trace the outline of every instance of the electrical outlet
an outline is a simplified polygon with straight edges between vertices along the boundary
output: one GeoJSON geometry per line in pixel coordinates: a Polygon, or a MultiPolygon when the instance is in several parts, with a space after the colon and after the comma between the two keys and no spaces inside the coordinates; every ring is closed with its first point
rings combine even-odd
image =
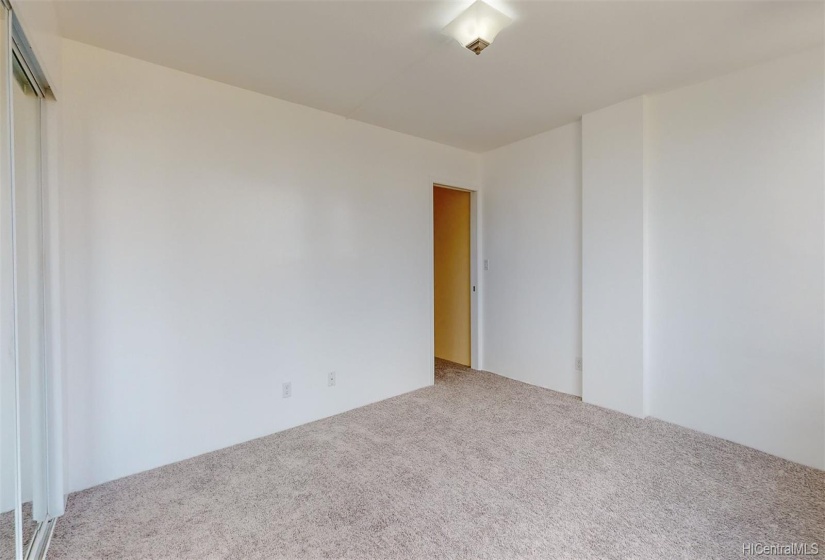
{"type": "Polygon", "coordinates": [[[328,375],[328,386],[335,386],[336,384],[336,372],[330,372],[328,375]]]}
{"type": "Polygon", "coordinates": [[[483,267],[485,271],[488,271],[489,269],[489,261],[488,259],[484,259],[483,263],[483,267]]]}
{"type": "Polygon", "coordinates": [[[282,398],[287,398],[291,397],[291,382],[284,382],[282,388],[282,398]]]}
{"type": "Polygon", "coordinates": [[[578,371],[582,371],[582,359],[581,357],[577,357],[575,363],[575,369],[578,371]]]}

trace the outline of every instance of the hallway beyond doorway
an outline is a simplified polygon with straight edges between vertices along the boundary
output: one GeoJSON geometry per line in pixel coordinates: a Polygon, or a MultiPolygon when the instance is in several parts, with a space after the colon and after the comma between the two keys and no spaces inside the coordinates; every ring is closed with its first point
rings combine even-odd
{"type": "Polygon", "coordinates": [[[434,260],[434,307],[435,357],[447,360],[467,366],[471,364],[471,192],[438,186],[433,186],[434,260]]]}

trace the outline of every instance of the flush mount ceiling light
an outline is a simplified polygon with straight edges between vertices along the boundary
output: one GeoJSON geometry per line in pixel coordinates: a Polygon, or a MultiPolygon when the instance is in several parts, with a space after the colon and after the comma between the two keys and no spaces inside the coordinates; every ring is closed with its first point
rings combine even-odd
{"type": "Polygon", "coordinates": [[[443,33],[453,37],[462,45],[477,55],[493,42],[498,33],[512,22],[510,18],[481,0],[477,0],[443,29],[443,33]]]}

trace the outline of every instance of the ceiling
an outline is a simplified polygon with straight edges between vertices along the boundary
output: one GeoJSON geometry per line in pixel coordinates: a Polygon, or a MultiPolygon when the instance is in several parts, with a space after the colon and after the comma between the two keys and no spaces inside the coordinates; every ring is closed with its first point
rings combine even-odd
{"type": "Polygon", "coordinates": [[[486,51],[476,56],[439,32],[471,1],[349,1],[243,1],[64,0],[58,3],[59,24],[65,37],[180,70],[383,127],[476,152],[486,151],[578,119],[583,114],[640,94],[672,89],[823,43],[823,3],[782,1],[661,1],[488,1],[515,19],[486,51]]]}

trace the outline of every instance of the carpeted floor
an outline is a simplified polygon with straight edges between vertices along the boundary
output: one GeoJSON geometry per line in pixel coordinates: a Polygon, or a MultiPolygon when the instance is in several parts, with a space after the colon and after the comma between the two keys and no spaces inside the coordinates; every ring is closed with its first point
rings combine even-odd
{"type": "MultiPolygon", "coordinates": [[[[10,560],[14,558],[15,554],[14,515],[14,511],[8,511],[0,515],[0,560],[10,560]]],[[[37,526],[37,522],[33,520],[32,516],[31,501],[22,505],[23,514],[22,533],[24,546],[23,548],[24,554],[37,526]]]]}
{"type": "Polygon", "coordinates": [[[59,521],[49,554],[50,559],[351,559],[600,558],[698,559],[742,557],[743,542],[814,543],[825,553],[825,474],[745,447],[654,420],[640,420],[581,403],[579,399],[439,361],[435,386],[264,438],[99,486],[70,496],[67,514],[59,521]]]}

